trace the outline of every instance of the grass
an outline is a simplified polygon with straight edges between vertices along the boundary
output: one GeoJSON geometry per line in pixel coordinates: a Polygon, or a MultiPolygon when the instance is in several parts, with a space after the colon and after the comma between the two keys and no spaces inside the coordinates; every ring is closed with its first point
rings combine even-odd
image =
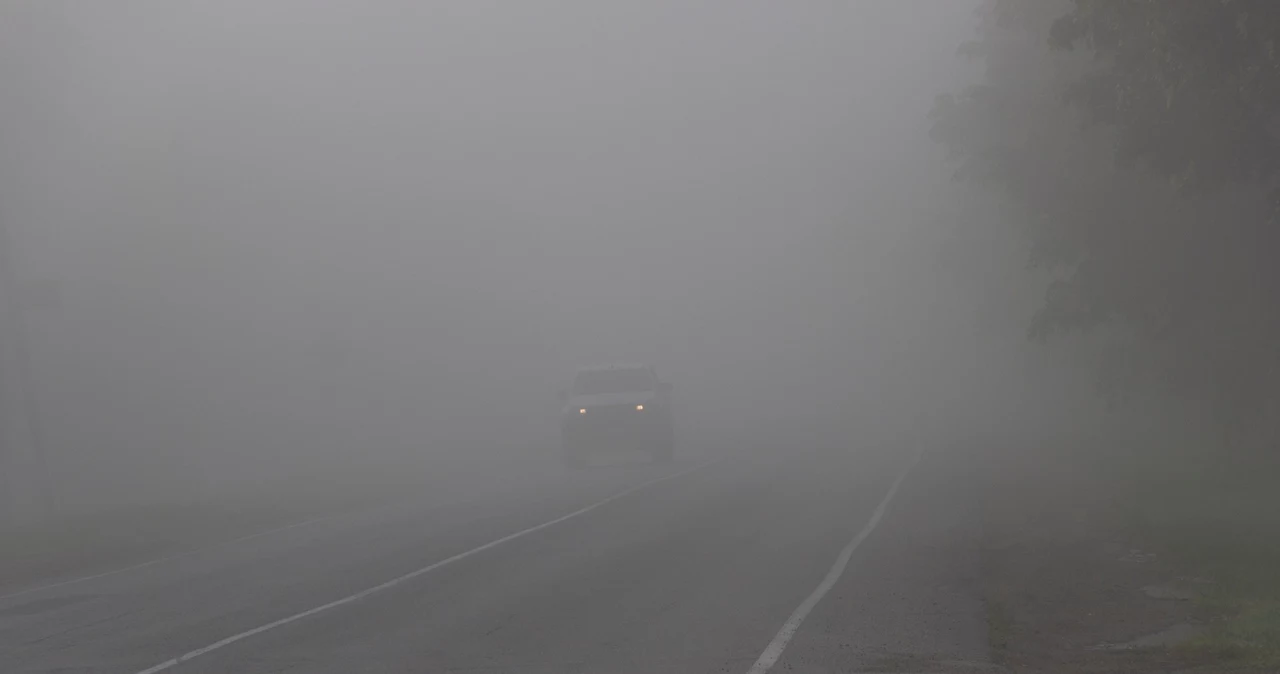
{"type": "Polygon", "coordinates": [[[997,461],[984,509],[984,527],[991,538],[984,553],[989,653],[996,664],[1045,671],[1127,672],[1184,671],[1280,672],[1280,481],[1280,452],[1260,450],[1250,455],[1205,451],[1213,438],[1152,436],[1141,429],[1130,439],[1109,433],[1045,443],[1044,447],[992,454],[997,461]],[[1090,651],[1092,644],[1157,632],[1186,617],[1205,621],[1208,630],[1177,646],[1114,652],[1090,651]],[[1072,564],[1068,558],[1046,558],[1052,551],[1082,551],[1081,570],[1096,562],[1099,584],[1072,596],[1061,572],[1072,564]],[[1147,582],[1181,585],[1200,595],[1192,604],[1152,604],[1136,589],[1147,582]],[[1141,566],[1105,566],[1131,547],[1153,555],[1141,566]]]}
{"type": "Polygon", "coordinates": [[[1197,613],[1212,623],[1208,632],[1177,647],[1177,651],[1191,660],[1260,671],[1280,671],[1280,494],[1274,469],[1248,470],[1206,470],[1202,463],[1198,471],[1183,465],[1131,483],[1128,497],[1121,504],[1134,537],[1159,552],[1171,569],[1212,582],[1198,585],[1197,613]]]}
{"type": "MultiPolygon", "coordinates": [[[[1194,660],[1227,663],[1247,669],[1266,671],[1280,671],[1280,550],[1275,541],[1260,541],[1254,545],[1227,546],[1199,565],[1191,563],[1192,567],[1219,579],[1217,583],[1207,588],[1197,602],[1200,614],[1214,621],[1208,632],[1179,646],[1179,651],[1194,660]]],[[[1197,554],[1189,558],[1196,561],[1200,558],[1197,554]]]]}
{"type": "Polygon", "coordinates": [[[1280,600],[1260,600],[1238,597],[1232,605],[1239,613],[1207,633],[1179,646],[1178,650],[1193,660],[1235,665],[1243,669],[1274,671],[1280,670],[1280,600]]]}

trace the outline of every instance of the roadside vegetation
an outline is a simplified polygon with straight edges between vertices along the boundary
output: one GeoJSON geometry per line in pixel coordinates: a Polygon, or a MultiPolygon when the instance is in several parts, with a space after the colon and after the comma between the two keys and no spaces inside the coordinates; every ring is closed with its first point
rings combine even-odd
{"type": "Polygon", "coordinates": [[[1235,665],[1269,671],[1280,670],[1280,559],[1280,503],[1272,470],[1244,476],[1231,475],[1223,484],[1198,472],[1187,472],[1158,483],[1142,483],[1134,497],[1129,519],[1135,540],[1149,541],[1150,548],[1166,554],[1171,564],[1181,569],[1195,595],[1194,613],[1209,626],[1204,633],[1176,646],[1178,651],[1192,661],[1235,665]]]}
{"type": "Polygon", "coordinates": [[[1277,671],[1280,666],[1280,375],[1280,219],[1280,4],[1266,0],[1201,1],[1197,0],[986,0],[977,13],[975,38],[958,49],[983,68],[978,84],[939,95],[931,115],[932,135],[953,157],[956,180],[969,195],[985,195],[996,205],[958,211],[973,242],[1009,237],[1021,244],[1028,271],[1015,279],[992,279],[993,293],[1024,300],[1033,288],[1035,309],[1024,314],[1027,336],[1093,370],[1106,411],[1067,442],[1037,442],[996,452],[1020,468],[1005,467],[990,498],[988,587],[993,649],[1030,670],[1056,661],[1035,658],[1038,631],[1057,629],[1064,644],[1056,663],[1074,659],[1110,613],[1125,639],[1174,619],[1190,620],[1195,628],[1177,642],[1080,658],[1093,670],[1138,671],[1142,665],[1277,671]],[[1019,565],[1042,564],[1068,572],[1075,566],[1083,587],[1055,594],[1049,572],[1018,574],[1019,565]],[[1171,582],[1193,600],[1160,604],[1125,584],[1171,582]],[[1054,612],[1078,616],[1078,623],[1055,621],[1054,612]],[[1091,594],[1089,583],[1121,588],[1091,594]],[[1057,607],[1027,608],[1058,597],[1057,607]]]}

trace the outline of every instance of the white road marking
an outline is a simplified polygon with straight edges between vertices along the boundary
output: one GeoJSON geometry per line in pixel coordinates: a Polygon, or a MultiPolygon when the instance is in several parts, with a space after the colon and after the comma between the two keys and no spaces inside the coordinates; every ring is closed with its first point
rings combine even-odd
{"type": "Polygon", "coordinates": [[[650,480],[623,490],[597,502],[556,518],[494,540],[480,546],[452,556],[380,584],[330,602],[222,639],[206,646],[191,651],[141,671],[136,674],[155,674],[247,638],[337,607],[357,601],[368,596],[395,586],[432,571],[511,541],[585,514],[628,495],[656,484],[680,477],[724,461],[727,457],[721,457],[672,474],[650,480]]]}
{"type": "Polygon", "coordinates": [[[896,494],[900,485],[907,475],[920,460],[920,454],[899,474],[863,529],[844,547],[833,565],[819,585],[795,610],[749,670],[747,674],[764,674],[774,666],[807,616],[818,603],[840,578],[845,570],[854,551],[866,540],[879,524],[889,504],[896,494]]]}
{"type": "Polygon", "coordinates": [[[25,589],[0,596],[1,601],[36,592],[53,589],[120,574],[211,551],[238,543],[327,520],[335,516],[315,518],[247,535],[179,553],[112,570],[25,589]]]}

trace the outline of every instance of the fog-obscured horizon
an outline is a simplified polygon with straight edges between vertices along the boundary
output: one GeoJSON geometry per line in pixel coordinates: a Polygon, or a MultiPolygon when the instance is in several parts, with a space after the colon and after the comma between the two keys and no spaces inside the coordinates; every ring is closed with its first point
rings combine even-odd
{"type": "Polygon", "coordinates": [[[294,472],[492,452],[542,451],[556,440],[557,393],[580,365],[617,361],[649,362],[674,388],[681,427],[738,437],[782,424],[808,428],[829,442],[894,440],[912,452],[920,434],[1025,418],[1051,390],[1070,398],[1078,382],[1024,342],[1025,319],[1040,297],[1032,282],[1024,299],[1002,283],[1025,259],[1012,242],[981,250],[957,243],[956,230],[990,205],[957,194],[942,149],[929,140],[927,115],[935,94],[965,84],[977,71],[953,52],[973,32],[972,3],[415,2],[168,2],[25,2],[0,9],[0,76],[5,84],[0,194],[26,325],[39,419],[59,493],[70,502],[163,497],[294,472]]]}

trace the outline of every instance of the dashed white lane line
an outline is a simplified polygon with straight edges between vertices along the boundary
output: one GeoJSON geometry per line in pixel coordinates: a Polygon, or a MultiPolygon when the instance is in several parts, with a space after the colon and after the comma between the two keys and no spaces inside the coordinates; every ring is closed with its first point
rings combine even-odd
{"type": "Polygon", "coordinates": [[[889,504],[893,499],[906,476],[921,459],[918,454],[911,464],[899,474],[863,529],[842,549],[835,562],[821,582],[805,600],[794,611],[749,670],[747,674],[764,674],[774,666],[807,616],[818,603],[840,578],[845,570],[853,553],[871,534],[877,528],[889,504]]]}
{"type": "Polygon", "coordinates": [[[32,587],[0,596],[1,601],[32,593],[64,587],[88,581],[117,575],[215,550],[238,543],[305,526],[329,519],[332,517],[319,517],[247,535],[179,553],[116,569],[48,584],[32,587]]]}
{"type": "Polygon", "coordinates": [[[588,513],[605,505],[653,485],[678,478],[724,461],[728,457],[721,457],[672,474],[650,480],[616,493],[602,500],[551,520],[505,536],[372,587],[330,602],[225,638],[203,647],[193,650],[141,671],[136,674],[155,674],[242,640],[346,604],[354,602],[445,566],[514,540],[588,513]]]}

